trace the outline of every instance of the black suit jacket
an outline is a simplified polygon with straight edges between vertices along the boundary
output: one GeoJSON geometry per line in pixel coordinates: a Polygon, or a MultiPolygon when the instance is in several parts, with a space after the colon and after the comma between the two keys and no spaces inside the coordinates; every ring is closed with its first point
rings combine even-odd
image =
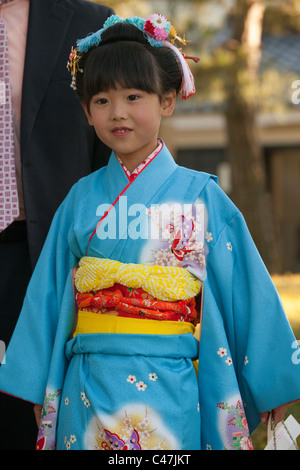
{"type": "Polygon", "coordinates": [[[70,87],[71,78],[66,66],[71,48],[76,45],[76,40],[100,29],[105,19],[114,12],[110,9],[85,0],[30,0],[29,20],[23,84],[21,122],[21,154],[23,187],[29,246],[32,266],[35,265],[49,228],[54,213],[72,186],[77,180],[106,163],[110,152],[97,138],[93,128],[89,126],[79,101],[70,87]]]}

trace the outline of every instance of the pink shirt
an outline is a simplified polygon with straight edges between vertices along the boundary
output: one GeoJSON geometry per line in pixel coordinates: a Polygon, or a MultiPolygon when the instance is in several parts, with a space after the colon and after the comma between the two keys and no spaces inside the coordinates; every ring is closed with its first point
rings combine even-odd
{"type": "Polygon", "coordinates": [[[25,218],[21,176],[20,140],[21,107],[23,76],[28,25],[29,9],[29,4],[30,0],[13,0],[0,7],[0,16],[3,20],[7,29],[8,39],[8,48],[11,88],[13,117],[15,136],[15,155],[20,211],[19,220],[25,218]]]}

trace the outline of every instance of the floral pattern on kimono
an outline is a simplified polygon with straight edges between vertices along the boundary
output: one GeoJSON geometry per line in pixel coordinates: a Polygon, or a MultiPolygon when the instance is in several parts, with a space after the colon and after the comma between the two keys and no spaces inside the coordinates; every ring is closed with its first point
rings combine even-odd
{"type": "Polygon", "coordinates": [[[96,416],[91,422],[87,432],[88,438],[87,449],[108,450],[162,450],[171,449],[177,446],[177,444],[173,437],[163,425],[158,415],[152,410],[140,405],[133,406],[125,407],[120,410],[114,416],[110,418],[111,425],[110,430],[104,429],[99,419],[96,416]]]}
{"type": "Polygon", "coordinates": [[[43,409],[42,407],[41,417],[38,436],[36,446],[36,450],[48,450],[55,449],[55,442],[53,442],[53,430],[55,430],[56,426],[59,403],[58,397],[60,396],[62,390],[58,390],[54,391],[47,391],[45,395],[43,409]]]}
{"type": "Polygon", "coordinates": [[[249,433],[249,429],[243,405],[242,406],[241,399],[233,402],[235,404],[230,404],[226,402],[217,403],[217,407],[224,411],[227,416],[222,418],[223,424],[225,447],[232,450],[253,450],[252,440],[249,433]]]}
{"type": "Polygon", "coordinates": [[[151,229],[151,238],[146,245],[143,252],[142,257],[144,264],[167,266],[179,266],[187,269],[194,274],[200,279],[204,280],[206,275],[206,263],[207,247],[205,243],[205,233],[206,219],[205,206],[200,200],[196,200],[193,204],[180,204],[175,202],[167,204],[160,204],[152,206],[146,211],[150,219],[151,229]]]}

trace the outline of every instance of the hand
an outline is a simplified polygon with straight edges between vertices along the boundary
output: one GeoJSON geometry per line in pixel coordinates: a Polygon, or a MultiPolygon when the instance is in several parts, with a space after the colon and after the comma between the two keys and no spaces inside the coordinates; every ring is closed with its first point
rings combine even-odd
{"type": "Polygon", "coordinates": [[[42,408],[44,408],[40,405],[36,404],[33,409],[34,411],[37,427],[41,426],[40,425],[41,416],[42,408]]]}
{"type": "MultiPolygon", "coordinates": [[[[287,409],[287,405],[281,405],[273,410],[273,414],[275,423],[275,426],[284,419],[287,409]]],[[[261,420],[262,423],[267,424],[269,424],[268,423],[270,412],[265,412],[260,414],[261,420]]]]}

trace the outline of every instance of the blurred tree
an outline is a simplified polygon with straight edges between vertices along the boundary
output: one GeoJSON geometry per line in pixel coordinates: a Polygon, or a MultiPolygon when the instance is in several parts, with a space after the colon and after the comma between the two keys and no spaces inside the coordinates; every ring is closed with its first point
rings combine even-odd
{"type": "Polygon", "coordinates": [[[265,6],[261,0],[238,0],[231,14],[232,30],[231,37],[224,46],[230,58],[225,76],[225,84],[226,102],[225,113],[227,126],[228,146],[228,156],[231,164],[233,189],[232,198],[244,215],[256,244],[268,267],[273,271],[280,268],[278,264],[279,260],[276,254],[276,244],[271,205],[267,190],[264,158],[257,134],[256,115],[258,104],[259,77],[258,73],[260,62],[262,29],[265,6]]]}
{"type": "MultiPolygon", "coordinates": [[[[269,270],[273,272],[282,270],[277,244],[275,225],[273,218],[271,199],[267,189],[266,169],[263,152],[260,146],[256,121],[257,112],[260,110],[261,92],[259,71],[261,55],[261,41],[268,0],[233,0],[227,3],[227,12],[223,26],[227,34],[226,39],[216,46],[208,57],[204,57],[204,74],[211,80],[214,75],[219,77],[215,85],[223,99],[222,110],[225,117],[227,133],[227,155],[231,166],[232,178],[232,190],[231,197],[243,214],[256,244],[269,270]]],[[[219,7],[227,2],[219,0],[219,7]]],[[[272,14],[268,13],[270,27],[272,14]]],[[[209,34],[216,34],[216,29],[209,34]]]]}
{"type": "Polygon", "coordinates": [[[110,7],[114,10],[116,14],[122,17],[135,16],[139,16],[143,17],[143,15],[148,14],[148,8],[150,8],[149,2],[146,0],[138,0],[140,1],[132,0],[90,0],[96,3],[103,4],[110,7]]]}
{"type": "MultiPolygon", "coordinates": [[[[227,149],[232,171],[232,198],[244,215],[255,242],[268,268],[274,272],[281,272],[281,260],[278,248],[278,234],[273,216],[271,200],[267,188],[266,170],[263,152],[260,146],[257,131],[256,120],[257,112],[263,109],[262,79],[260,75],[261,43],[263,31],[273,34],[283,34],[300,31],[300,0],[233,0],[228,11],[227,25],[230,29],[229,38],[215,50],[213,61],[210,57],[210,72],[222,71],[222,84],[225,99],[224,112],[226,119],[228,143],[227,149]]],[[[274,83],[269,83],[270,90],[274,87],[274,83]]]]}

